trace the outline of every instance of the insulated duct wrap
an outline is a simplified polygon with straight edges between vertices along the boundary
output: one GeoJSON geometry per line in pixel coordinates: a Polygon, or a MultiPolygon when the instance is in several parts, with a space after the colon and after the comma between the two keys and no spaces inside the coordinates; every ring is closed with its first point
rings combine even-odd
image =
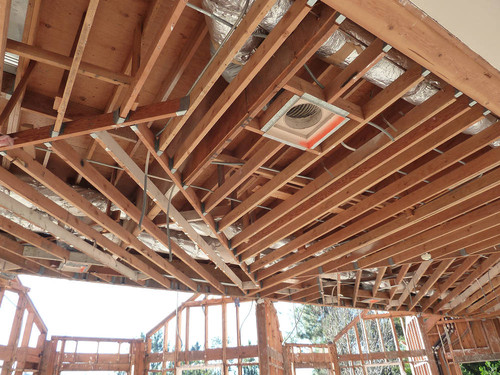
{"type": "MultiPolygon", "coordinates": [[[[336,30],[316,52],[317,56],[327,62],[344,68],[354,61],[364,49],[366,45],[370,45],[374,38],[371,34],[347,19],[342,25],[342,29],[336,30]]],[[[403,55],[396,51],[394,53],[390,53],[371,68],[364,76],[366,80],[381,88],[386,88],[404,73],[409,64],[409,60],[403,55]]],[[[246,4],[245,0],[203,0],[203,5],[205,9],[214,14],[233,24],[237,21],[246,4]]],[[[262,39],[253,35],[247,41],[224,72],[223,76],[229,83],[236,76],[260,44],[262,39]]],[[[440,83],[432,80],[426,79],[407,92],[402,98],[414,105],[420,105],[439,91],[440,83]]],[[[263,32],[269,33],[278,23],[290,7],[292,0],[278,0],[260,24],[256,33],[263,32]]],[[[216,52],[213,46],[219,46],[232,28],[207,16],[207,21],[212,41],[212,53],[216,52]]],[[[467,134],[475,134],[496,122],[496,118],[490,116],[475,124],[463,132],[467,134]]],[[[492,143],[491,147],[500,147],[500,140],[492,143]]],[[[254,0],[249,0],[247,11],[252,4],[254,0]]]]}
{"type": "MultiPolygon", "coordinates": [[[[229,65],[224,72],[223,76],[226,81],[231,82],[258,47],[263,39],[255,34],[267,34],[272,30],[287,11],[291,5],[291,0],[278,0],[261,22],[252,36],[248,39],[229,65]]],[[[209,12],[233,25],[237,22],[245,7],[249,10],[255,0],[248,0],[248,7],[245,0],[203,0],[203,8],[209,12]]],[[[211,53],[214,54],[217,49],[223,42],[227,35],[231,31],[231,27],[219,21],[206,16],[206,19],[211,39],[211,53]]]]}
{"type": "MultiPolygon", "coordinates": [[[[37,181],[29,177],[23,175],[18,177],[37,191],[73,215],[86,224],[90,225],[96,230],[100,232],[104,229],[97,225],[82,212],[71,204],[37,181]]],[[[204,252],[199,249],[197,245],[186,236],[180,227],[173,223],[170,226],[170,231],[171,239],[175,242],[185,251],[191,256],[197,259],[208,259],[204,252]]],[[[228,263],[234,262],[232,258],[222,246],[210,228],[204,223],[201,221],[194,221],[190,223],[194,230],[228,263]]],[[[79,186],[71,186],[74,190],[101,211],[106,212],[108,201],[102,194],[95,190],[83,188],[79,186]]],[[[45,233],[44,230],[17,216],[5,209],[0,208],[0,215],[31,231],[39,233],[45,233]]],[[[56,223],[56,220],[42,211],[38,210],[36,206],[14,192],[0,185],[0,191],[8,195],[29,208],[36,211],[56,223]]],[[[154,250],[159,252],[168,253],[169,251],[165,246],[148,234],[143,232],[139,237],[141,241],[154,250]]],[[[239,224],[234,224],[224,229],[224,234],[230,239],[243,230],[239,224]]],[[[116,243],[121,243],[120,239],[111,233],[103,233],[104,236],[116,243]]],[[[291,239],[287,238],[276,243],[269,247],[273,249],[282,246],[291,239]]],[[[166,224],[161,224],[163,231],[167,234],[166,224]]],[[[126,215],[121,212],[121,219],[127,219],[126,215]]],[[[119,210],[113,204],[111,210],[119,210]]]]}
{"type": "MultiPolygon", "coordinates": [[[[196,259],[209,260],[208,256],[192,241],[182,232],[174,230],[170,230],[170,239],[177,244],[182,250],[186,251],[187,254],[196,259]]],[[[138,237],[141,242],[155,251],[162,253],[169,253],[169,249],[146,232],[142,232],[138,237]]],[[[208,237],[203,236],[203,238],[207,244],[211,246],[214,251],[227,263],[233,263],[232,259],[229,258],[226,250],[222,246],[218,240],[208,237]]],[[[166,229],[162,231],[166,233],[166,229]]]]}
{"type": "MultiPolygon", "coordinates": [[[[473,125],[463,132],[463,133],[471,135],[477,134],[487,128],[499,120],[493,116],[489,115],[484,118],[473,125]]],[[[500,140],[496,140],[498,141],[494,141],[491,145],[493,147],[500,147],[500,140]]]]}
{"type": "MultiPolygon", "coordinates": [[[[354,61],[365,48],[360,42],[342,30],[336,30],[320,48],[317,52],[317,56],[327,62],[344,68],[354,61]]],[[[397,64],[385,56],[367,72],[364,76],[366,80],[381,88],[385,88],[388,86],[403,74],[405,70],[397,64]]],[[[418,105],[422,103],[433,95],[438,91],[439,82],[426,80],[419,84],[403,96],[404,99],[413,104],[418,105]]]]}

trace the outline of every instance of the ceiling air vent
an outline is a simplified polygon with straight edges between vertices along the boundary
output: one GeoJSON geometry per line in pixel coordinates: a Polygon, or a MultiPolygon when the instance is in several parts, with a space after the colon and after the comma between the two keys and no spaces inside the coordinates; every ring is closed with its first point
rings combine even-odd
{"type": "Polygon", "coordinates": [[[317,146],[349,120],[347,117],[348,113],[341,109],[318,99],[308,94],[305,94],[301,97],[297,96],[293,96],[261,129],[266,137],[271,138],[283,143],[302,149],[313,149],[317,146]]]}

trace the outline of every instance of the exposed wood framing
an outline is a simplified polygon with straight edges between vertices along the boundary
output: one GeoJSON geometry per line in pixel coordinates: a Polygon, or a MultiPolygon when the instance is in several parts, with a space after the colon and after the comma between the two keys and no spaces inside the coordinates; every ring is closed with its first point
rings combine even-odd
{"type": "MultiPolygon", "coordinates": [[[[106,1],[92,0],[78,7],[70,2],[53,9],[40,0],[30,0],[22,40],[9,40],[6,35],[10,1],[0,2],[0,49],[21,56],[16,77],[4,71],[0,122],[15,144],[1,146],[0,184],[13,193],[1,195],[1,204],[23,218],[17,223],[2,215],[0,257],[11,273],[41,273],[68,278],[64,261],[79,259],[86,267],[76,278],[204,293],[383,310],[447,314],[464,317],[497,316],[500,312],[497,299],[500,215],[500,148],[496,147],[500,134],[498,90],[500,74],[412,5],[391,0],[294,2],[263,39],[252,35],[276,1],[255,0],[215,55],[212,20],[188,8],[185,0],[169,2],[106,1]],[[304,149],[268,136],[266,123],[289,112],[283,106],[296,97],[345,112],[346,122],[325,136],[317,147],[304,149]],[[230,83],[220,77],[250,36],[255,46],[230,83]],[[315,54],[327,39],[344,33],[363,39],[345,43],[332,57],[315,54]],[[396,75],[383,85],[369,77],[374,65],[395,64],[396,75]],[[79,189],[87,188],[104,203],[101,211],[70,185],[76,181],[79,189]],[[25,200],[59,222],[60,226],[24,205],[25,200]],[[54,237],[75,247],[70,253],[56,243],[54,237]],[[483,130],[473,135],[467,129],[481,121],[483,130]],[[423,89],[425,96],[417,100],[410,93],[423,89]],[[29,220],[42,228],[27,230],[29,220]],[[80,32],[76,27],[86,9],[80,32]],[[45,194],[57,194],[57,203],[45,194]]],[[[267,360],[259,349],[249,349],[254,356],[260,353],[265,371],[290,374],[296,357],[272,342],[267,360]]],[[[354,369],[358,360],[366,373],[369,359],[351,352],[331,356],[338,348],[325,349],[321,364],[336,372],[354,369]]],[[[206,349],[203,354],[177,351],[173,358],[177,369],[191,358],[219,358],[219,353],[206,349]]],[[[56,350],[50,349],[55,370],[81,368],[56,350]]],[[[228,359],[236,358],[242,375],[243,357],[224,343],[220,351],[226,372],[228,359]]],[[[411,339],[416,357],[430,356],[427,342],[411,339]]],[[[420,322],[414,320],[405,327],[405,333],[416,338],[420,322]]],[[[396,350],[390,359],[401,368],[408,359],[396,350]]],[[[439,353],[443,361],[465,355],[452,351],[439,353]]],[[[316,360],[305,355],[296,365],[305,366],[316,360]]],[[[119,371],[130,371],[131,352],[119,371]]],[[[171,371],[164,360],[160,371],[171,371]]]]}

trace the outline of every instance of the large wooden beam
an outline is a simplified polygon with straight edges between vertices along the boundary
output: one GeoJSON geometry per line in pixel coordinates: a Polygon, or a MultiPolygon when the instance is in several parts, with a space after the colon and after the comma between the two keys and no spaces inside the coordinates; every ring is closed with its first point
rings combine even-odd
{"type": "Polygon", "coordinates": [[[138,107],[124,122],[120,123],[115,113],[111,113],[86,117],[81,119],[70,121],[64,124],[63,131],[58,135],[52,135],[53,125],[17,132],[9,135],[15,139],[14,146],[9,146],[1,147],[0,151],[22,147],[46,142],[50,142],[88,134],[94,132],[115,129],[140,123],[173,117],[177,116],[185,110],[186,103],[179,99],[138,107]]]}
{"type": "Polygon", "coordinates": [[[498,115],[500,115],[500,72],[494,68],[459,40],[454,37],[435,21],[426,15],[411,3],[392,0],[356,0],[347,2],[342,0],[325,0],[325,3],[343,14],[351,20],[372,33],[452,85],[498,115]]]}

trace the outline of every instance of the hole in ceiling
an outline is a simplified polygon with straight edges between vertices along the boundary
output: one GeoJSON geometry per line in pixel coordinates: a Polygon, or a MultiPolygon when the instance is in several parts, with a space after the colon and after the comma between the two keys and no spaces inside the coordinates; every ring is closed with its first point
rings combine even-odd
{"type": "Polygon", "coordinates": [[[322,116],[320,107],[313,104],[308,103],[304,103],[295,106],[290,109],[286,114],[285,119],[286,124],[290,127],[294,129],[306,129],[311,127],[315,125],[320,121],[322,116]]]}

